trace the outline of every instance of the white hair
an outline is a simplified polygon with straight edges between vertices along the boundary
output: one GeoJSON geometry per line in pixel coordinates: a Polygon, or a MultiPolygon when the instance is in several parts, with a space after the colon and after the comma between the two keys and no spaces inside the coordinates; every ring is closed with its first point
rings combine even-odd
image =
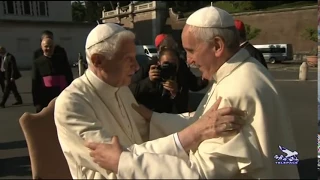
{"type": "Polygon", "coordinates": [[[207,28],[192,26],[190,24],[188,30],[195,35],[195,37],[205,42],[212,42],[213,39],[217,36],[218,36],[224,40],[226,48],[232,50],[235,48],[238,48],[240,43],[239,37],[239,33],[236,27],[220,28],[207,28]]]}
{"type": "Polygon", "coordinates": [[[130,39],[134,40],[135,38],[135,34],[132,32],[128,30],[125,30],[115,34],[109,38],[105,40],[100,43],[94,45],[87,49],[86,50],[86,59],[89,66],[91,63],[91,56],[94,54],[99,54],[103,55],[109,60],[113,58],[114,56],[114,55],[120,47],[120,42],[125,39],[130,39]]]}

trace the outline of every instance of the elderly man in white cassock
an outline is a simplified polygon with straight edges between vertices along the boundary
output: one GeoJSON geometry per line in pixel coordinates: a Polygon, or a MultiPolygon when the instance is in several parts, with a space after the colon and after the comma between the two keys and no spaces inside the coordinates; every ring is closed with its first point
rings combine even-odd
{"type": "MultiPolygon", "coordinates": [[[[54,116],[59,140],[71,172],[73,179],[112,179],[117,178],[117,174],[99,167],[92,159],[89,155],[89,150],[85,145],[85,141],[103,142],[107,143],[111,141],[112,136],[117,136],[120,142],[123,147],[129,147],[130,151],[126,156],[122,158],[122,164],[129,162],[133,162],[145,168],[144,172],[154,177],[158,176],[158,169],[152,167],[157,167],[160,160],[166,164],[171,163],[179,164],[184,169],[188,168],[187,162],[181,164],[179,156],[187,156],[185,152],[196,147],[204,140],[237,133],[242,126],[241,116],[245,113],[238,109],[229,107],[217,109],[222,98],[220,98],[208,113],[196,122],[182,130],[169,134],[162,133],[159,131],[151,132],[150,135],[164,138],[153,141],[145,142],[149,140],[149,123],[138,113],[132,107],[132,103],[138,106],[131,92],[127,86],[130,84],[131,77],[139,67],[135,58],[136,54],[135,49],[135,37],[133,33],[116,24],[110,23],[97,25],[89,34],[86,43],[86,56],[89,67],[87,71],[83,75],[72,82],[72,84],[63,91],[56,100],[54,116]],[[137,159],[135,154],[143,154],[143,158],[137,159]],[[151,155],[156,153],[161,155],[154,157],[151,155]],[[131,147],[132,144],[140,144],[131,147]]],[[[169,177],[179,177],[183,174],[189,177],[196,177],[190,172],[181,172],[169,177]]]]}
{"type": "MultiPolygon", "coordinates": [[[[166,164],[160,157],[155,165],[149,168],[157,169],[159,175],[146,173],[147,168],[129,160],[124,163],[121,159],[126,157],[128,152],[121,150],[116,140],[111,144],[92,143],[88,145],[92,150],[91,155],[100,166],[118,173],[124,178],[161,178],[163,174],[170,174],[174,177],[179,177],[185,179],[194,177],[208,179],[220,179],[225,178],[236,179],[240,178],[269,179],[298,179],[299,177],[296,165],[292,164],[276,164],[275,155],[286,155],[279,149],[279,145],[295,152],[296,148],[290,121],[284,107],[282,99],[269,72],[244,49],[239,49],[239,36],[232,16],[224,10],[214,7],[205,7],[193,13],[187,20],[182,33],[182,40],[183,46],[187,53],[187,63],[197,65],[202,72],[204,78],[212,80],[213,84],[208,93],[204,98],[193,116],[177,115],[153,112],[141,106],[138,111],[146,118],[151,117],[151,122],[157,130],[164,131],[169,134],[175,132],[202,117],[210,108],[219,97],[223,98],[220,107],[235,107],[248,111],[245,123],[239,134],[231,135],[227,137],[214,138],[203,141],[198,148],[192,150],[188,153],[189,157],[181,156],[181,160],[166,164]],[[180,166],[188,161],[188,167],[180,166]],[[116,162],[119,155],[120,161],[116,162]]],[[[142,159],[144,154],[135,154],[135,159],[142,159]]]]}

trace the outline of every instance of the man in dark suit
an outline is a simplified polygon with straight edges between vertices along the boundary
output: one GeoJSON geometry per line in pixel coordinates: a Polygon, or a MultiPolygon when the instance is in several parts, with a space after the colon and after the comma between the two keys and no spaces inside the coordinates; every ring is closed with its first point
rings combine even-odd
{"type": "Polygon", "coordinates": [[[251,44],[246,38],[246,33],[245,26],[243,22],[239,20],[235,20],[235,26],[239,32],[240,38],[240,47],[246,49],[249,53],[250,55],[256,59],[264,66],[268,69],[267,64],[264,58],[262,53],[251,44]]]}
{"type": "MultiPolygon", "coordinates": [[[[4,89],[5,85],[4,80],[4,73],[0,70],[0,84],[2,92],[4,93],[4,89]]],[[[1,69],[2,64],[3,60],[2,62],[2,58],[0,55],[0,67],[1,69]]]]}
{"type": "Polygon", "coordinates": [[[10,92],[12,92],[14,94],[16,101],[13,105],[18,105],[22,104],[22,99],[17,89],[17,87],[15,81],[21,77],[21,75],[16,64],[16,62],[15,57],[11,54],[7,52],[5,48],[0,46],[0,56],[4,57],[2,58],[1,69],[0,69],[4,74],[4,79],[5,83],[4,94],[0,103],[0,108],[4,108],[5,106],[5,104],[9,96],[10,92]]]}
{"type": "MultiPolygon", "coordinates": [[[[69,63],[68,59],[67,54],[64,48],[58,45],[55,45],[54,52],[54,54],[58,54],[62,55],[63,59],[69,63]]],[[[52,32],[48,30],[44,30],[46,31],[43,31],[40,39],[40,45],[42,41],[45,38],[49,38],[53,40],[53,36],[54,37],[52,32]]],[[[35,49],[33,56],[33,60],[37,59],[41,56],[43,56],[43,51],[40,46],[40,48],[36,50],[35,49]]]]}

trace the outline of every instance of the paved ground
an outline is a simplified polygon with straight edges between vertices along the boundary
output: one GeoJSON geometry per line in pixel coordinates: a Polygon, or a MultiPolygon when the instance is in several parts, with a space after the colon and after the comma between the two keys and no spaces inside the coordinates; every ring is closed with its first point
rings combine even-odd
{"type": "MultiPolygon", "coordinates": [[[[277,81],[277,84],[282,92],[292,119],[295,135],[294,135],[297,142],[297,150],[299,153],[300,160],[303,160],[300,165],[301,175],[305,178],[316,179],[316,138],[317,128],[316,124],[317,120],[317,69],[313,68],[309,70],[309,81],[303,82],[297,81],[298,75],[299,64],[291,63],[289,64],[269,65],[271,72],[277,81]]],[[[0,109],[0,122],[2,122],[0,129],[1,134],[0,139],[0,179],[7,179],[20,178],[27,179],[31,177],[30,164],[27,148],[21,129],[18,122],[19,117],[25,112],[34,112],[31,102],[30,85],[30,72],[26,71],[22,71],[23,77],[17,81],[18,86],[24,101],[24,105],[17,107],[9,107],[5,109],[0,109]]],[[[205,90],[197,93],[192,93],[191,98],[192,104],[195,108],[201,99],[205,90]]],[[[11,95],[6,105],[12,104],[15,101],[11,95]]],[[[197,70],[193,70],[195,74],[198,74],[197,70]]]]}

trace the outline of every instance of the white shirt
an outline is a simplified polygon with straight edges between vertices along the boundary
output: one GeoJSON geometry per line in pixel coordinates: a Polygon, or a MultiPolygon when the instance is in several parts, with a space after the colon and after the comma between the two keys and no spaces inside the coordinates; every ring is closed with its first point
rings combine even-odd
{"type": "Polygon", "coordinates": [[[1,69],[0,67],[1,72],[5,72],[4,64],[6,59],[7,53],[5,53],[5,54],[2,58],[1,65],[1,69]]]}

